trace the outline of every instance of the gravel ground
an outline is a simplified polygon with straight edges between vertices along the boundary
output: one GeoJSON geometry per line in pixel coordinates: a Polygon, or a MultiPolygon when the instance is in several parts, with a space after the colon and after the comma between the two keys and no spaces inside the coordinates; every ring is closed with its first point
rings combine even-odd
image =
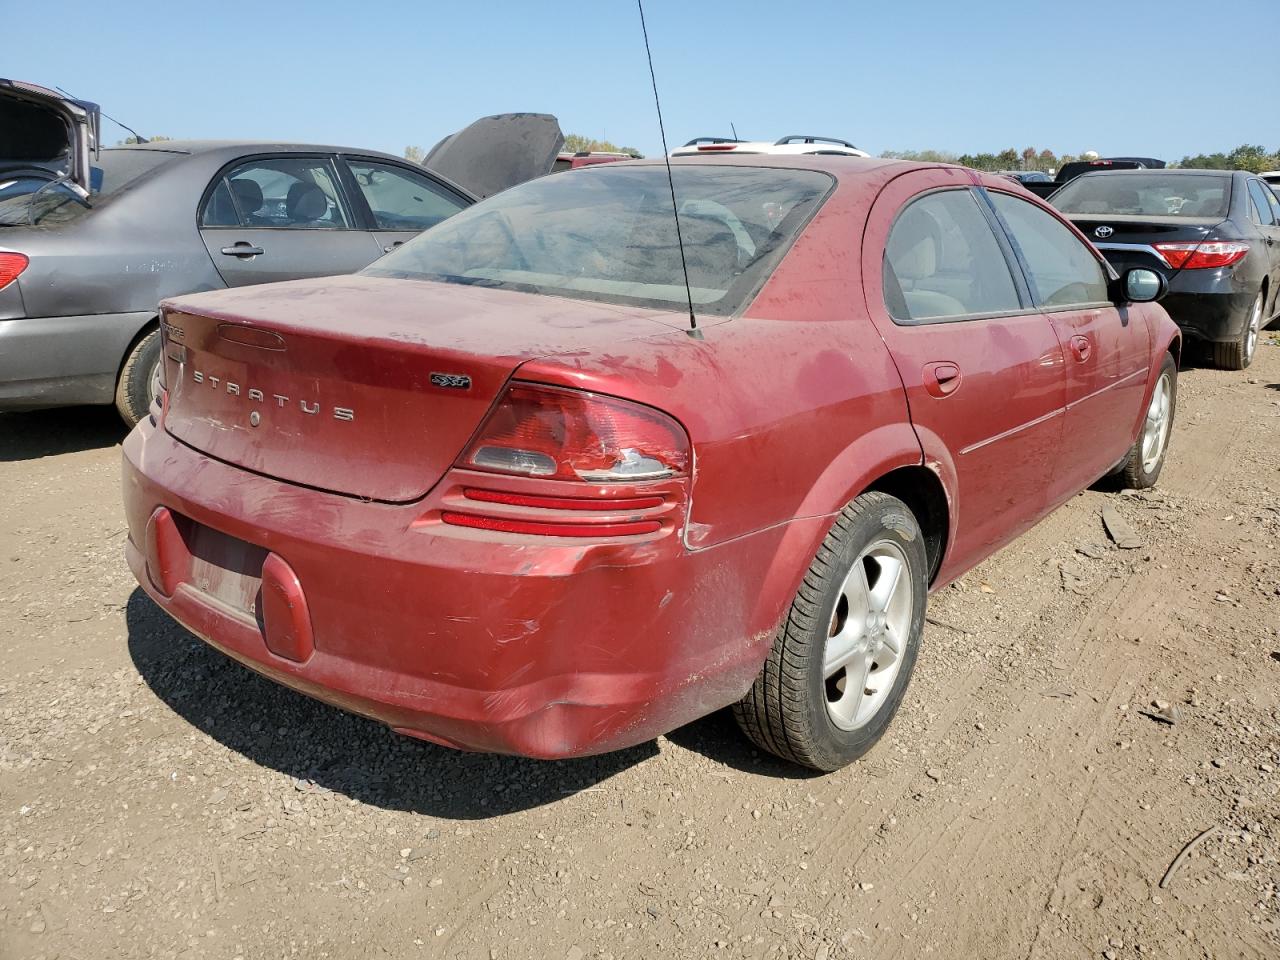
{"type": "Polygon", "coordinates": [[[692,957],[1277,958],[1280,941],[1280,346],[1268,341],[1246,374],[1184,370],[1170,458],[1160,488],[1136,496],[1091,489],[933,600],[915,683],[886,739],[860,763],[831,776],[812,776],[751,750],[723,713],[626,752],[558,764],[457,753],[406,738],[273,685],[210,650],[162,614],[135,586],[125,566],[118,486],[120,430],[107,410],[0,415],[0,958],[265,957],[635,958],[692,957]],[[1140,544],[1119,550],[1100,519],[1109,503],[1140,544]],[[1180,850],[1211,830],[1167,875],[1180,850]]]}

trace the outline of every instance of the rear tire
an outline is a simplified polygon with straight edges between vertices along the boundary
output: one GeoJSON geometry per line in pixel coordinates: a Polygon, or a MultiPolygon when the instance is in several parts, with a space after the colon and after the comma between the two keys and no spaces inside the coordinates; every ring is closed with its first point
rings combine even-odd
{"type": "Polygon", "coordinates": [[[833,771],[864,755],[882,736],[900,704],[913,671],[923,627],[928,583],[926,553],[922,531],[906,504],[880,491],[861,495],[841,511],[808,570],[760,674],[745,698],[733,707],[739,727],[759,747],[785,759],[822,771],[833,771]]]}
{"type": "Polygon", "coordinates": [[[1231,370],[1242,370],[1248,367],[1253,359],[1262,323],[1264,304],[1264,292],[1260,291],[1251,308],[1243,330],[1236,339],[1226,342],[1214,342],[1211,346],[1213,363],[1217,368],[1231,370]]]}
{"type": "Polygon", "coordinates": [[[116,387],[115,406],[124,422],[131,428],[146,416],[154,399],[160,358],[160,336],[158,330],[152,330],[136,343],[124,362],[116,387]]]}
{"type": "Polygon", "coordinates": [[[1116,472],[1121,475],[1123,486],[1133,489],[1144,489],[1155,486],[1164,463],[1176,411],[1177,367],[1173,357],[1166,353],[1143,423],[1142,431],[1123,464],[1116,472]]]}

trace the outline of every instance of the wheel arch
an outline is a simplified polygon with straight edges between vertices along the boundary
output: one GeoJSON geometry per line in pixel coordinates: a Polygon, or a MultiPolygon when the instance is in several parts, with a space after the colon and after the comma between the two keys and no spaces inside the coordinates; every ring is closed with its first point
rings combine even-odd
{"type": "MultiPolygon", "coordinates": [[[[935,584],[953,534],[953,508],[946,481],[946,464],[924,459],[918,435],[907,422],[870,431],[835,458],[811,490],[794,519],[788,523],[759,590],[749,635],[771,637],[785,616],[805,574],[842,509],[857,496],[874,490],[898,497],[911,509],[924,533],[930,584],[935,584]]],[[[767,651],[767,646],[761,648],[761,659],[767,651]]]]}
{"type": "Polygon", "coordinates": [[[158,312],[139,326],[130,339],[117,361],[115,379],[117,385],[129,357],[145,337],[159,328],[159,316],[158,312]]]}
{"type": "Polygon", "coordinates": [[[922,464],[896,468],[878,478],[862,492],[879,491],[903,501],[911,510],[922,530],[929,567],[929,583],[933,583],[940,569],[950,537],[950,504],[945,487],[937,473],[922,464]]]}

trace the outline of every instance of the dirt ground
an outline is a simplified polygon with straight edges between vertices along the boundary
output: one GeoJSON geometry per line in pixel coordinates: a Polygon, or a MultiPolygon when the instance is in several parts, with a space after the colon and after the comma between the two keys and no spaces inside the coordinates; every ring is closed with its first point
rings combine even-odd
{"type": "Polygon", "coordinates": [[[752,751],[723,713],[621,754],[558,764],[458,753],[416,742],[273,685],[205,647],[158,611],[134,584],[125,565],[118,486],[120,429],[108,410],[0,415],[0,958],[17,958],[647,958],[651,957],[1280,958],[1280,347],[1268,340],[1247,373],[1184,370],[1170,458],[1158,489],[1136,496],[1089,490],[933,601],[915,681],[887,738],[861,762],[832,776],[812,776],[752,751]],[[1110,502],[1138,533],[1142,546],[1122,551],[1106,537],[1099,513],[1110,502]],[[1184,845],[1211,827],[1214,831],[1160,883],[1184,845]]]}

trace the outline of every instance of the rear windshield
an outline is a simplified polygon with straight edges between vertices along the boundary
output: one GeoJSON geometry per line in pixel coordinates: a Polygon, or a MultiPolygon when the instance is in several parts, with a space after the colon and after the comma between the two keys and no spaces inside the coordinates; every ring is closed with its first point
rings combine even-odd
{"type": "MultiPolygon", "coordinates": [[[[686,306],[686,293],[666,168],[603,164],[518,185],[460,213],[375,262],[364,274],[478,285],[588,300],[680,309],[686,306]]],[[[833,186],[832,177],[815,171],[717,166],[677,167],[673,171],[692,300],[698,313],[730,315],[744,306],[765,281],[793,240],[833,186]]]]}
{"type": "Polygon", "coordinates": [[[1051,197],[1051,203],[1068,215],[1125,215],[1159,217],[1220,218],[1227,216],[1230,196],[1230,178],[1225,176],[1170,174],[1152,172],[1119,175],[1097,174],[1083,175],[1063,187],[1051,197]]]}
{"type": "Polygon", "coordinates": [[[6,177],[0,173],[0,227],[33,224],[51,225],[69,222],[82,216],[99,203],[129,184],[179,156],[170,152],[150,150],[110,149],[102,151],[92,166],[90,175],[91,193],[88,207],[68,188],[41,177],[6,177]]]}

